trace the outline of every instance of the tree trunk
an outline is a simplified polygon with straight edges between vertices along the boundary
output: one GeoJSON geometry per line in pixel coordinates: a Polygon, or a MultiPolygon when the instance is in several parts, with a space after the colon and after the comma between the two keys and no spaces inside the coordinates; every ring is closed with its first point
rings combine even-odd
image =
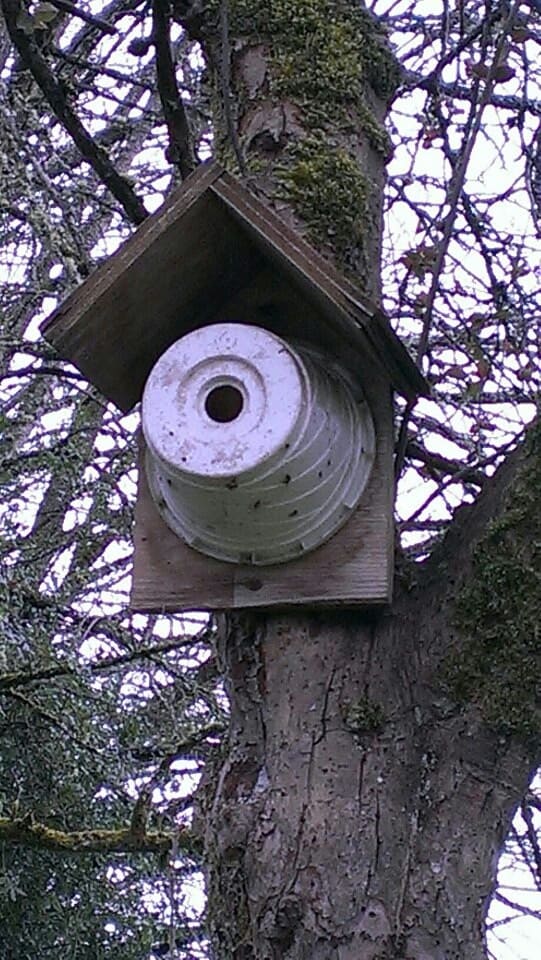
{"type": "Polygon", "coordinates": [[[207,815],[207,845],[211,931],[215,957],[257,960],[368,960],[411,957],[417,960],[479,960],[483,957],[482,912],[490,892],[494,858],[506,828],[498,809],[500,800],[483,778],[486,748],[495,744],[470,741],[467,722],[429,689],[419,690],[419,659],[410,640],[415,623],[392,617],[371,624],[351,615],[269,617],[249,627],[241,617],[228,636],[225,653],[233,717],[228,750],[207,815]]]}
{"type": "MultiPolygon", "coordinates": [[[[532,737],[540,727],[535,690],[524,675],[539,665],[528,645],[541,611],[538,581],[529,600],[488,613],[500,591],[529,576],[534,550],[524,517],[541,514],[537,440],[529,442],[487,487],[472,513],[458,523],[437,557],[409,583],[399,577],[392,611],[370,615],[358,613],[243,615],[232,616],[220,649],[231,705],[231,728],[220,767],[202,796],[212,957],[220,960],[480,960],[485,956],[483,918],[494,881],[496,861],[515,804],[536,760],[532,737]],[[514,671],[508,671],[507,637],[515,640],[514,671]],[[505,702],[521,701],[519,712],[505,714],[505,702]],[[505,571],[483,560],[505,556],[505,571]],[[498,516],[497,532],[487,524],[498,516]]],[[[399,77],[396,65],[376,25],[355,0],[233,0],[228,4],[175,2],[176,16],[204,46],[218,122],[216,152],[283,216],[302,231],[373,297],[378,298],[383,176],[388,143],[381,123],[399,77]]]]}
{"type": "Polygon", "coordinates": [[[354,274],[358,284],[374,296],[379,292],[379,264],[384,166],[390,143],[383,125],[388,101],[397,86],[399,70],[375,22],[356,0],[216,0],[203,3],[175,0],[174,12],[194,39],[201,41],[208,66],[216,157],[246,178],[248,185],[346,271],[354,274]]]}

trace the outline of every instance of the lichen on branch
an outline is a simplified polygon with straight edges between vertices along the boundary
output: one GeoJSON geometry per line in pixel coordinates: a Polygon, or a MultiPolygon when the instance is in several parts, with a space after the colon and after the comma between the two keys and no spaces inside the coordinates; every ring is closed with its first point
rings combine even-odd
{"type": "MultiPolygon", "coordinates": [[[[164,854],[171,848],[173,841],[173,834],[152,830],[142,834],[136,833],[130,828],[106,829],[91,829],[68,832],[53,828],[36,821],[30,816],[11,818],[0,817],[0,843],[11,844],[46,850],[65,855],[92,853],[97,854],[126,853],[149,853],[164,854]]],[[[189,830],[182,830],[174,837],[177,848],[190,853],[198,853],[200,844],[189,830]]]]}

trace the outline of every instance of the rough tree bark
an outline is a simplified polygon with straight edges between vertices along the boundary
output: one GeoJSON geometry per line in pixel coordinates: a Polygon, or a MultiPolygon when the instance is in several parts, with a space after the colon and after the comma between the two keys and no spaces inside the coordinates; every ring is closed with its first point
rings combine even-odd
{"type": "MultiPolygon", "coordinates": [[[[220,767],[207,782],[202,802],[212,955],[219,960],[480,960],[485,956],[482,918],[494,883],[495,864],[514,807],[539,758],[538,631],[541,604],[539,570],[541,494],[539,433],[535,429],[483,491],[475,506],[463,509],[437,555],[414,573],[398,564],[393,609],[374,615],[339,612],[231,617],[221,647],[233,718],[220,767]]],[[[230,0],[230,4],[175,2],[175,17],[204,45],[218,121],[217,153],[254,188],[377,299],[383,175],[388,145],[382,122],[399,74],[378,27],[354,0],[230,0]]]]}

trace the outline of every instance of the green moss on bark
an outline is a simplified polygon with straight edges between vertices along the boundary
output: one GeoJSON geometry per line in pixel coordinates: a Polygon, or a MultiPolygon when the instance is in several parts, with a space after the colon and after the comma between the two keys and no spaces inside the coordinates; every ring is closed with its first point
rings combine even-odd
{"type": "Polygon", "coordinates": [[[368,734],[374,734],[380,732],[386,721],[385,711],[381,705],[373,701],[369,697],[365,696],[354,703],[347,704],[343,712],[344,722],[348,729],[356,736],[362,736],[368,734]]]}
{"type": "Polygon", "coordinates": [[[458,598],[456,606],[456,625],[467,642],[459,658],[451,658],[446,666],[446,678],[452,695],[460,702],[477,702],[487,724],[505,734],[517,735],[524,740],[540,739],[541,732],[541,427],[538,423],[528,437],[528,457],[498,520],[492,523],[474,553],[471,581],[458,598]]]}
{"type": "Polygon", "coordinates": [[[356,126],[364,130],[374,148],[388,154],[390,141],[386,132],[369,104],[369,86],[380,101],[387,104],[396,91],[400,77],[398,63],[388,45],[378,22],[355,0],[267,0],[230,0],[230,32],[232,36],[267,45],[269,49],[269,95],[278,100],[288,98],[301,105],[311,126],[326,127],[330,122],[335,129],[356,126]]]}
{"type": "Polygon", "coordinates": [[[230,960],[237,957],[251,957],[251,928],[247,898],[245,877],[241,850],[230,850],[215,868],[206,872],[209,878],[208,891],[209,906],[207,923],[213,947],[213,956],[218,960],[230,960]],[[216,907],[216,916],[213,914],[216,907]]]}
{"type": "MultiPolygon", "coordinates": [[[[397,63],[376,20],[355,0],[229,0],[229,28],[232,54],[231,75],[234,122],[238,128],[244,175],[274,180],[278,188],[268,196],[286,202],[306,226],[309,241],[330,250],[340,269],[359,278],[372,277],[379,247],[382,159],[389,154],[390,141],[382,122],[385,104],[396,90],[399,78],[397,63]],[[246,55],[254,47],[260,48],[250,61],[246,55]]],[[[221,48],[218,0],[205,6],[206,36],[216,83],[216,156],[227,167],[237,171],[238,162],[232,148],[230,133],[221,107],[220,64],[221,48]]]]}
{"type": "Polygon", "coordinates": [[[388,101],[395,91],[399,77],[395,58],[385,44],[377,23],[357,2],[334,0],[280,0],[266,6],[267,10],[272,7],[269,26],[270,37],[277,37],[276,67],[278,93],[287,93],[295,97],[319,97],[322,102],[338,104],[355,103],[363,94],[366,83],[370,84],[377,95],[384,101],[388,101]]]}
{"type": "Polygon", "coordinates": [[[307,226],[310,239],[317,244],[332,245],[338,260],[346,266],[351,252],[362,246],[363,236],[366,229],[367,203],[369,185],[358,164],[344,149],[330,145],[323,137],[313,136],[300,141],[290,147],[276,171],[277,180],[283,197],[290,203],[299,217],[307,226]]]}

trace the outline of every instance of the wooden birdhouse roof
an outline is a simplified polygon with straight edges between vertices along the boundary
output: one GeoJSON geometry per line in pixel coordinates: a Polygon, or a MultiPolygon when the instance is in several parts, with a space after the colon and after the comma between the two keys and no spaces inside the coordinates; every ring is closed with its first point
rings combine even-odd
{"type": "Polygon", "coordinates": [[[140,399],[146,378],[159,356],[184,333],[219,319],[235,320],[246,289],[260,289],[259,300],[252,302],[253,322],[281,333],[317,343],[362,376],[362,369],[379,370],[386,381],[409,400],[428,392],[428,385],[382,313],[369,305],[356,288],[290,227],[215,162],[200,166],[134,234],[57,308],[41,327],[46,339],[124,412],[132,408],[140,399]],[[288,316],[277,320],[283,306],[288,316]]]}

